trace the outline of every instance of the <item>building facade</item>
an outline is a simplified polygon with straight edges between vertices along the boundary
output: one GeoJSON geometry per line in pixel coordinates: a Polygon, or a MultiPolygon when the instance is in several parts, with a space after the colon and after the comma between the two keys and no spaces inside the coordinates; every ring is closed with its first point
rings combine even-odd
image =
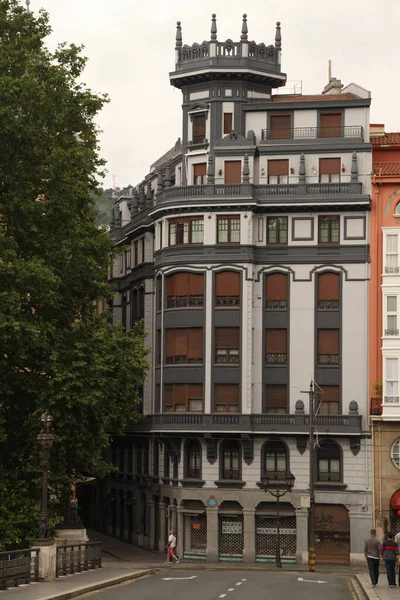
{"type": "Polygon", "coordinates": [[[370,383],[371,403],[370,408],[373,443],[374,505],[375,524],[379,535],[383,536],[390,528],[396,533],[400,531],[400,413],[399,376],[400,345],[398,312],[400,287],[400,265],[398,256],[400,227],[400,133],[385,133],[384,125],[378,123],[370,128],[373,151],[371,230],[370,333],[370,383]]]}
{"type": "Polygon", "coordinates": [[[125,250],[113,267],[112,279],[119,290],[113,305],[113,319],[128,329],[143,317],[152,364],[143,388],[143,421],[130,427],[125,438],[114,438],[110,453],[120,472],[92,491],[90,524],[144,547],[164,551],[168,527],[176,528],[180,556],[210,560],[269,561],[274,559],[277,533],[275,497],[263,490],[261,479],[267,473],[273,487],[282,487],[287,473],[295,475],[294,488],[280,500],[281,559],[299,563],[307,561],[307,502],[309,482],[308,395],[310,380],[316,381],[316,503],[315,521],[318,562],[349,563],[363,558],[363,540],[371,524],[370,436],[368,430],[368,324],[370,172],[372,163],[369,136],[370,93],[352,83],[345,88],[333,77],[321,94],[309,96],[277,94],[287,79],[281,68],[281,27],[277,23],[274,45],[257,44],[248,38],[247,17],[243,18],[240,42],[218,42],[216,18],[213,14],[210,41],[183,46],[180,22],[176,29],[175,69],[170,75],[171,84],[182,91],[182,135],[174,147],[151,167],[150,172],[129,196],[117,200],[110,234],[125,250]]]}

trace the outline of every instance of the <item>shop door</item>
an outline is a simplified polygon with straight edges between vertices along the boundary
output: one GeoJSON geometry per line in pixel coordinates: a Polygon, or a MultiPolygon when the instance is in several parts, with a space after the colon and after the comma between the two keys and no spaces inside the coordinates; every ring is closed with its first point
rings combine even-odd
{"type": "Polygon", "coordinates": [[[219,515],[219,560],[241,560],[243,557],[243,546],[244,542],[243,529],[243,516],[239,515],[235,516],[231,515],[227,516],[219,515]]]}
{"type": "Polygon", "coordinates": [[[316,559],[317,563],[346,564],[350,564],[350,523],[348,511],[343,505],[325,505],[317,504],[315,507],[315,535],[316,559]]]}
{"type": "MultiPolygon", "coordinates": [[[[273,516],[266,516],[256,515],[256,560],[262,562],[271,562],[275,561],[277,541],[277,519],[273,516]]],[[[296,558],[296,517],[294,516],[281,516],[279,520],[280,526],[280,539],[281,559],[286,562],[295,562],[296,558]]]]}
{"type": "Polygon", "coordinates": [[[207,539],[207,523],[206,514],[204,513],[198,515],[184,514],[184,558],[198,558],[205,559],[206,555],[207,539]]]}

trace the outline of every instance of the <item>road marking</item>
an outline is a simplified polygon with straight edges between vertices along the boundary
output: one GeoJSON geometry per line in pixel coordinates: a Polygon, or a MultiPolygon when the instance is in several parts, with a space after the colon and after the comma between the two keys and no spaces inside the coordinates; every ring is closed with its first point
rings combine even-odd
{"type": "Polygon", "coordinates": [[[242,579],[242,583],[243,582],[247,581],[247,579],[242,579]]]}
{"type": "Polygon", "coordinates": [[[298,580],[299,581],[304,582],[315,583],[322,584],[327,583],[327,581],[315,580],[307,580],[299,577],[298,580]]]}
{"type": "Polygon", "coordinates": [[[166,581],[177,580],[191,580],[195,578],[197,578],[197,576],[193,575],[195,576],[187,577],[172,577],[164,578],[162,579],[166,581]]]}
{"type": "Polygon", "coordinates": [[[230,588],[229,587],[228,592],[234,591],[234,588],[230,588]]]}
{"type": "Polygon", "coordinates": [[[222,594],[218,597],[221,598],[225,598],[226,596],[226,594],[222,594]]]}
{"type": "Polygon", "coordinates": [[[242,585],[242,581],[238,582],[234,585],[238,586],[242,585]]]}
{"type": "Polygon", "coordinates": [[[358,596],[355,590],[352,582],[350,581],[349,580],[347,584],[351,594],[352,594],[352,596],[353,600],[358,600],[358,596]]]}

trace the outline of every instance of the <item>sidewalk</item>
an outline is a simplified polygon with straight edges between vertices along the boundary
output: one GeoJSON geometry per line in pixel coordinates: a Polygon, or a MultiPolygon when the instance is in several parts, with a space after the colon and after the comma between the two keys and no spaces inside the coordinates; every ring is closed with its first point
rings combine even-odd
{"type": "Polygon", "coordinates": [[[368,600],[391,600],[399,597],[399,588],[388,588],[386,573],[381,571],[380,573],[378,585],[373,589],[371,583],[368,573],[362,574],[356,574],[355,577],[365,595],[368,600]]]}

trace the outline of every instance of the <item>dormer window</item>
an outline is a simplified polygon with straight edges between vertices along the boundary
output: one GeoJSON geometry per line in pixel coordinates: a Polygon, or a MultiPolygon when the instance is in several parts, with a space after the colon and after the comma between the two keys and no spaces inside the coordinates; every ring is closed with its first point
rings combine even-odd
{"type": "Polygon", "coordinates": [[[193,125],[193,140],[192,140],[194,144],[198,143],[202,143],[206,137],[206,116],[203,112],[203,114],[193,115],[192,119],[193,125]]]}

